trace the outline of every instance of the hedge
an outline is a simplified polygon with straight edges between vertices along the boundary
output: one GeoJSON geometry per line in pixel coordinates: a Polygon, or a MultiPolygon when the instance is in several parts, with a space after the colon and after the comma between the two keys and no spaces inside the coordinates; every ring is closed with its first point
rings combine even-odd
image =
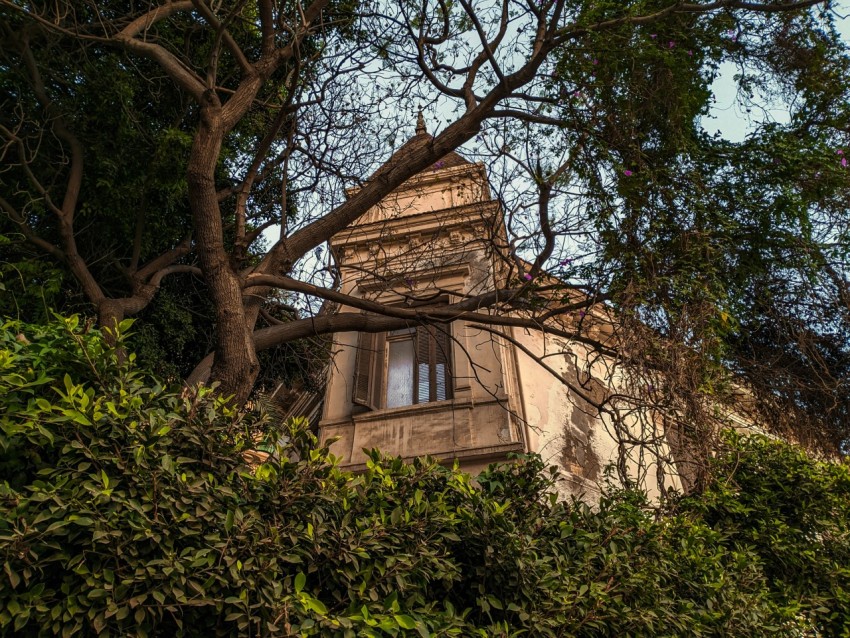
{"type": "Polygon", "coordinates": [[[727,447],[717,452],[715,480],[703,494],[680,498],[661,513],[635,491],[610,491],[595,507],[557,500],[551,492],[556,473],[533,455],[491,467],[476,479],[426,458],[409,463],[372,452],[365,472],[346,474],[300,419],[280,423],[260,409],[239,414],[209,388],[192,394],[165,386],[136,366],[125,339],[129,322],[119,327],[120,358],[99,331],[73,317],[61,318],[41,327],[8,320],[0,332],[0,635],[267,636],[841,636],[850,633],[850,476],[846,465],[814,461],[793,446],[757,437],[727,437],[727,447]],[[254,468],[243,459],[260,442],[273,452],[266,463],[254,468]]]}

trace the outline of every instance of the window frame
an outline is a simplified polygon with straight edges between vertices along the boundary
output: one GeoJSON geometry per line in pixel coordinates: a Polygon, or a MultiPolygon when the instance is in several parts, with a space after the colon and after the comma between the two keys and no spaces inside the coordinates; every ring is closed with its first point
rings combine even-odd
{"type": "Polygon", "coordinates": [[[358,338],[352,399],[353,404],[373,411],[387,409],[408,408],[413,406],[450,400],[454,397],[454,381],[451,324],[412,326],[394,331],[381,333],[358,333],[358,338]],[[388,407],[389,348],[391,343],[406,340],[413,341],[412,382],[412,403],[388,407]],[[420,402],[420,371],[423,335],[427,340],[428,390],[429,398],[420,402]],[[441,362],[444,366],[445,398],[439,398],[439,380],[438,367],[441,362]]]}
{"type": "Polygon", "coordinates": [[[389,409],[417,404],[418,393],[417,388],[418,381],[417,340],[417,328],[409,327],[387,332],[384,341],[384,350],[381,354],[383,361],[382,371],[383,375],[380,394],[382,400],[380,407],[389,409]],[[390,378],[390,350],[393,343],[411,342],[411,381],[410,394],[412,399],[411,403],[402,403],[393,406],[389,406],[390,378]]]}

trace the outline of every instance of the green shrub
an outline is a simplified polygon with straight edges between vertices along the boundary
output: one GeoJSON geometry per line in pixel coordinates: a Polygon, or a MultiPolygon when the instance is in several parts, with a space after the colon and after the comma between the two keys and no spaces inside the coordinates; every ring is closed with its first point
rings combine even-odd
{"type": "Polygon", "coordinates": [[[208,389],[191,396],[164,387],[136,368],[132,354],[120,362],[98,331],[69,318],[40,327],[9,322],[0,331],[0,558],[0,635],[134,635],[509,636],[840,635],[847,630],[847,468],[814,463],[787,446],[760,440],[738,441],[718,458],[719,469],[734,469],[733,479],[713,485],[703,499],[684,499],[675,510],[659,517],[636,492],[611,493],[595,508],[557,501],[550,494],[554,474],[532,455],[489,469],[476,479],[425,458],[409,464],[372,453],[365,473],[343,473],[299,420],[277,425],[266,416],[237,414],[208,389]],[[253,469],[242,458],[260,440],[274,452],[266,463],[253,469]],[[793,465],[804,478],[790,493],[774,489],[793,465]],[[798,498],[802,484],[808,490],[805,503],[787,503],[798,498]],[[782,574],[783,564],[806,573],[782,574]]]}
{"type": "Polygon", "coordinates": [[[708,525],[723,532],[726,546],[732,543],[744,546],[757,556],[773,600],[827,635],[850,636],[850,471],[847,464],[814,460],[801,449],[763,437],[745,437],[729,432],[724,447],[715,458],[713,472],[718,477],[699,498],[684,499],[680,508],[695,514],[708,525]]]}

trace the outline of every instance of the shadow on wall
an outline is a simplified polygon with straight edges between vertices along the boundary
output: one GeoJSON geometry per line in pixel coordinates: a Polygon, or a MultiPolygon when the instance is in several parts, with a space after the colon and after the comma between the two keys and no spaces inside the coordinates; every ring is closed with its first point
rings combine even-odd
{"type": "Polygon", "coordinates": [[[564,424],[561,461],[564,468],[570,472],[588,480],[596,482],[599,478],[601,466],[597,455],[594,449],[594,434],[593,427],[595,419],[578,408],[574,406],[569,423],[564,424]]]}

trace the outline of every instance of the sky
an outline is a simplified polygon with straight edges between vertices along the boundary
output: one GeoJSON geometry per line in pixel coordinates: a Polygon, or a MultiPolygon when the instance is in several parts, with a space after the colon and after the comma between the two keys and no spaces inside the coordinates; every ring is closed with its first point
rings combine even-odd
{"type": "MultiPolygon", "coordinates": [[[[724,63],[720,69],[720,73],[712,86],[716,101],[711,113],[703,122],[704,129],[710,133],[718,132],[725,138],[733,142],[742,141],[758,124],[767,120],[783,123],[788,121],[787,111],[778,104],[764,112],[755,112],[748,114],[741,109],[736,100],[736,85],[734,77],[738,70],[733,63],[724,63]]],[[[833,4],[836,15],[841,16],[836,23],[844,40],[850,42],[850,0],[842,0],[833,4]]]]}
{"type": "MultiPolygon", "coordinates": [[[[715,104],[709,115],[703,121],[703,126],[708,133],[718,132],[723,137],[734,142],[741,141],[758,125],[766,121],[788,122],[788,111],[780,104],[775,104],[763,111],[755,108],[752,113],[746,113],[741,107],[736,98],[737,83],[734,78],[739,69],[732,63],[724,63],[717,78],[712,86],[715,98],[715,104]]],[[[837,26],[845,41],[850,42],[850,0],[840,0],[832,5],[837,18],[837,26]]],[[[272,227],[263,234],[269,246],[279,238],[279,227],[272,227]]],[[[766,100],[758,99],[759,103],[766,103],[766,100]]]]}

